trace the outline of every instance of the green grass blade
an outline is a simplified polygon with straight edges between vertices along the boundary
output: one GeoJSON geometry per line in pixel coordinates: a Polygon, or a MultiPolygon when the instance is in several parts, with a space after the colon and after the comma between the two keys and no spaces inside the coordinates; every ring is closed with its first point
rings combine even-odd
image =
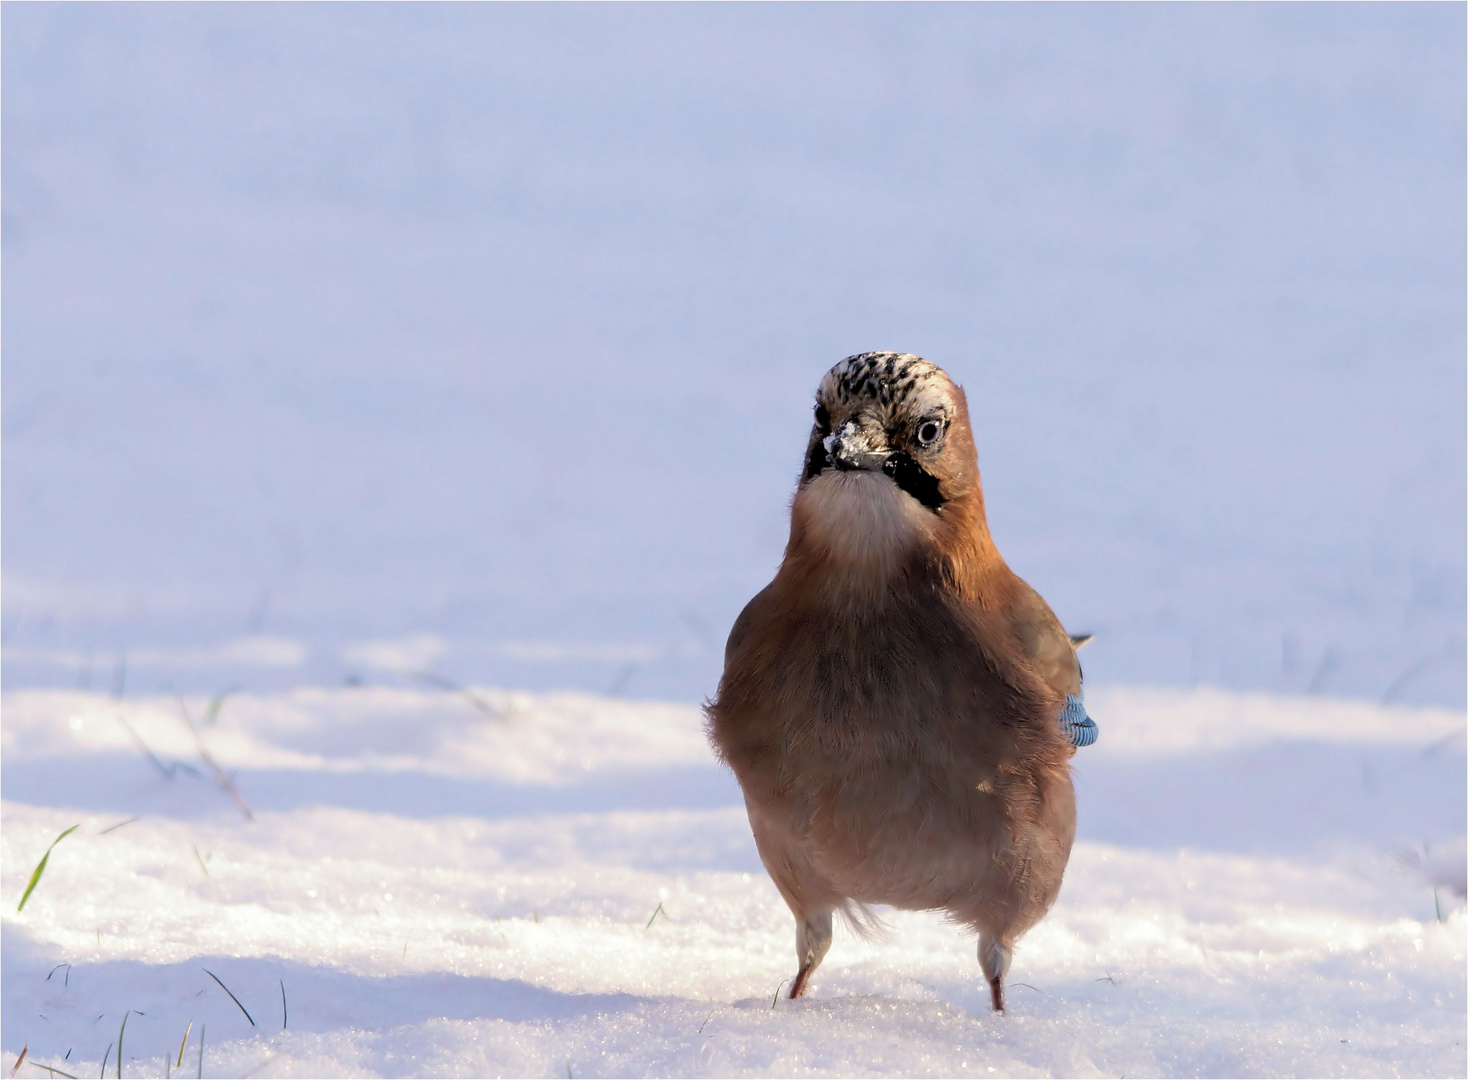
{"type": "Polygon", "coordinates": [[[192,1027],[193,1020],[191,1018],[181,1041],[175,1067],[182,1068],[182,1062],[184,1053],[192,1027]]]}
{"type": "Polygon", "coordinates": [[[17,913],[21,912],[29,898],[41,879],[48,862],[49,856],[59,842],[77,829],[81,823],[78,823],[63,831],[50,845],[35,868],[21,899],[17,907],[17,913]]]}
{"type": "Polygon", "coordinates": [[[211,725],[217,721],[225,700],[235,692],[233,687],[213,696],[206,710],[203,721],[206,726],[211,725]]]}
{"type": "Polygon", "coordinates": [[[49,849],[36,866],[17,908],[17,914],[22,910],[40,879],[48,862],[50,852],[49,849]]]}

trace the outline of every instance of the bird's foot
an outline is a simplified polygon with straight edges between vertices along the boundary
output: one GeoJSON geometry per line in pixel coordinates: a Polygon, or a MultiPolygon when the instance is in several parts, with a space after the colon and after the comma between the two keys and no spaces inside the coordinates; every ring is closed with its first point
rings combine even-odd
{"type": "Polygon", "coordinates": [[[798,999],[803,996],[807,989],[809,976],[813,967],[801,967],[791,984],[789,995],[790,1000],[798,999]]]}
{"type": "Polygon", "coordinates": [[[993,977],[990,981],[991,994],[993,1011],[1002,1013],[1005,1009],[1005,1002],[1003,984],[1001,979],[993,977]]]}

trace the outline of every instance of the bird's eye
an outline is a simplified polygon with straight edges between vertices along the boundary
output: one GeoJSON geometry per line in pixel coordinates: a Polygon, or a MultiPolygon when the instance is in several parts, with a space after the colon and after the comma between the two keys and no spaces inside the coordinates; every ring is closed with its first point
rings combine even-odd
{"type": "Polygon", "coordinates": [[[816,425],[823,431],[829,430],[829,415],[826,407],[822,404],[818,403],[815,407],[815,412],[814,416],[816,425]]]}
{"type": "Polygon", "coordinates": [[[917,442],[923,446],[929,446],[936,442],[943,432],[943,424],[937,420],[926,420],[918,428],[916,435],[917,442]]]}

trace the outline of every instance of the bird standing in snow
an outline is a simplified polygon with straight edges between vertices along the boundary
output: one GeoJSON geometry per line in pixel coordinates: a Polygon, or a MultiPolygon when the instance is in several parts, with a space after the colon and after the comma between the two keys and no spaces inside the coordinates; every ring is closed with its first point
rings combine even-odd
{"type": "Polygon", "coordinates": [[[718,695],[708,706],[710,741],[739,779],[762,861],[795,916],[798,966],[789,997],[800,997],[831,944],[834,911],[862,927],[868,903],[943,912],[978,933],[978,957],[997,1011],[1004,1008],[1004,982],[1015,940],[1038,921],[1056,900],[1076,829],[1070,759],[1097,731],[1081,704],[1081,674],[1073,642],[1043,599],[1007,567],[990,537],[964,392],[936,365],[909,354],[865,353],[842,360],[822,378],[784,559],[773,581],[746,606],[731,630],[718,695]]]}

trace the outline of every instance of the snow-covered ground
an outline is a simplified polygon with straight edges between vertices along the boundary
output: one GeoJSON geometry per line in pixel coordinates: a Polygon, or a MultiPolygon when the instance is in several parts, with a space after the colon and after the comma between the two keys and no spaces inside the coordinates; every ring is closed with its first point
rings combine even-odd
{"type": "Polygon", "coordinates": [[[1464,714],[1203,691],[1095,691],[1104,739],[1077,757],[1081,834],[1057,908],[1018,948],[1008,1015],[990,1015],[969,938],[928,914],[890,913],[886,935],[868,943],[841,932],[808,1000],[775,1000],[793,968],[793,922],[759,864],[734,783],[710,758],[694,708],[588,697],[371,688],[228,697],[211,723],[207,699],[122,701],[78,692],[22,691],[4,697],[3,1052],[81,1076],[114,1070],[121,1029],[124,1075],[195,1075],[201,1037],[205,1075],[1160,1075],[1463,1076],[1465,1063],[1464,714]],[[33,866],[60,831],[80,824],[57,848],[21,915],[14,910],[33,866]],[[212,777],[181,708],[254,819],[212,777]]]}

